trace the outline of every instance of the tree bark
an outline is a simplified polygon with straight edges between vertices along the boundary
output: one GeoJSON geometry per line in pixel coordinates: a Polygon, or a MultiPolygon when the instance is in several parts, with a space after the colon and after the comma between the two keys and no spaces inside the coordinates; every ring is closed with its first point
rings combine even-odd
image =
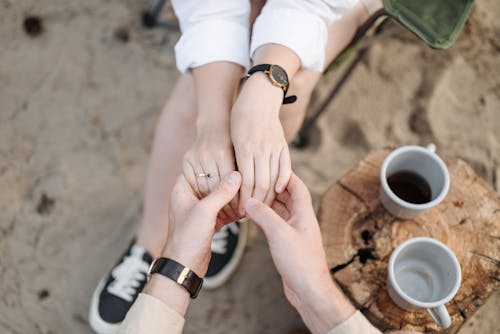
{"type": "Polygon", "coordinates": [[[400,220],[387,213],[379,201],[379,172],[382,161],[390,150],[383,150],[370,153],[325,193],[320,204],[320,224],[328,262],[333,278],[352,301],[376,327],[383,331],[403,329],[420,331],[428,333],[457,333],[466,320],[471,317],[500,286],[500,196],[463,161],[458,159],[444,159],[450,173],[450,191],[443,202],[413,220],[400,220]],[[457,295],[446,305],[452,320],[452,326],[445,331],[436,325],[427,312],[408,312],[397,307],[388,296],[386,285],[388,259],[395,247],[405,240],[417,236],[428,236],[442,241],[454,251],[461,265],[462,273],[462,283],[457,295]]]}

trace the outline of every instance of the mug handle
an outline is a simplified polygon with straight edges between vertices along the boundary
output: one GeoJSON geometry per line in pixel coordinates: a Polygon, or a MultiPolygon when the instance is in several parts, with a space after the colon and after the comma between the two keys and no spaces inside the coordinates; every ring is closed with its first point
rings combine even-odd
{"type": "Polygon", "coordinates": [[[436,323],[440,326],[445,329],[451,326],[451,319],[447,310],[445,306],[441,305],[433,308],[430,308],[427,310],[428,312],[436,323]]]}
{"type": "Polygon", "coordinates": [[[428,150],[433,153],[435,153],[436,149],[436,148],[435,144],[431,143],[426,146],[427,150],[428,150]]]}

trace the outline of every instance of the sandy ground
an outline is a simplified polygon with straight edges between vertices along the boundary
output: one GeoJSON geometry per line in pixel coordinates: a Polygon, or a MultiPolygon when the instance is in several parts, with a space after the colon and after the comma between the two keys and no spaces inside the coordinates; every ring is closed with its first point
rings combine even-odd
{"type": "MultiPolygon", "coordinates": [[[[86,318],[90,297],[97,282],[127,245],[138,221],[146,166],[155,122],[177,75],[172,50],[179,33],[160,31],[144,31],[138,26],[137,16],[145,1],[72,1],[0,0],[0,333],[90,333],[86,318]],[[44,32],[33,39],[22,30],[24,17],[37,14],[43,19],[44,32]]],[[[350,168],[369,150],[391,145],[436,143],[441,153],[464,158],[498,191],[500,187],[500,35],[500,1],[480,0],[458,43],[447,52],[430,50],[403,29],[396,29],[395,35],[375,44],[364,62],[318,124],[313,148],[292,152],[295,171],[307,182],[316,201],[326,188],[350,168]]],[[[263,236],[253,229],[241,268],[227,286],[215,292],[203,292],[189,310],[186,333],[284,333],[302,323],[283,297],[279,278],[273,267],[263,236]]],[[[495,321],[500,307],[498,292],[461,333],[500,333],[495,321]]],[[[313,104],[317,105],[338,76],[337,71],[323,77],[321,88],[314,94],[313,104]]]]}

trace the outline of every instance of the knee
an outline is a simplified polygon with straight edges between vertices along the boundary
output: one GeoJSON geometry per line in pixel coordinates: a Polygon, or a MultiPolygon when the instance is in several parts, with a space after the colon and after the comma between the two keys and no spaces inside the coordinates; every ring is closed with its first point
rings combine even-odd
{"type": "Polygon", "coordinates": [[[303,118],[303,115],[305,112],[313,91],[318,81],[321,76],[321,72],[315,72],[307,70],[301,70],[294,76],[290,83],[288,95],[297,95],[297,102],[292,104],[283,106],[280,115],[282,119],[295,118],[303,118]]]}
{"type": "Polygon", "coordinates": [[[321,76],[321,73],[307,70],[300,70],[293,78],[290,83],[289,92],[290,95],[297,95],[297,97],[302,98],[309,99],[311,94],[315,87],[317,82],[321,76]]]}

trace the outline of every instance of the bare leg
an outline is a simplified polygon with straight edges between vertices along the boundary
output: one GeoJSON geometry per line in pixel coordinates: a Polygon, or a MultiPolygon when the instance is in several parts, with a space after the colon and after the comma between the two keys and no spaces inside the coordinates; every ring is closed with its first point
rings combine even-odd
{"type": "Polygon", "coordinates": [[[157,124],[147,177],[144,199],[144,210],[142,220],[137,235],[136,243],[143,247],[155,257],[159,256],[167,240],[169,203],[171,190],[177,178],[181,174],[183,155],[194,141],[196,134],[195,122],[196,118],[196,104],[193,79],[189,76],[181,76],[165,106],[157,124]]]}
{"type": "MultiPolygon", "coordinates": [[[[287,141],[290,142],[295,137],[299,130],[304,119],[307,106],[308,106],[312,91],[321,77],[322,73],[309,70],[299,70],[290,83],[289,95],[298,95],[298,101],[290,105],[285,105],[281,108],[280,117],[287,141]]],[[[329,64],[350,42],[354,36],[357,29],[360,26],[368,19],[369,15],[364,6],[359,2],[354,8],[344,15],[341,19],[334,22],[329,28],[329,32],[325,58],[325,65],[329,64]]]]}

